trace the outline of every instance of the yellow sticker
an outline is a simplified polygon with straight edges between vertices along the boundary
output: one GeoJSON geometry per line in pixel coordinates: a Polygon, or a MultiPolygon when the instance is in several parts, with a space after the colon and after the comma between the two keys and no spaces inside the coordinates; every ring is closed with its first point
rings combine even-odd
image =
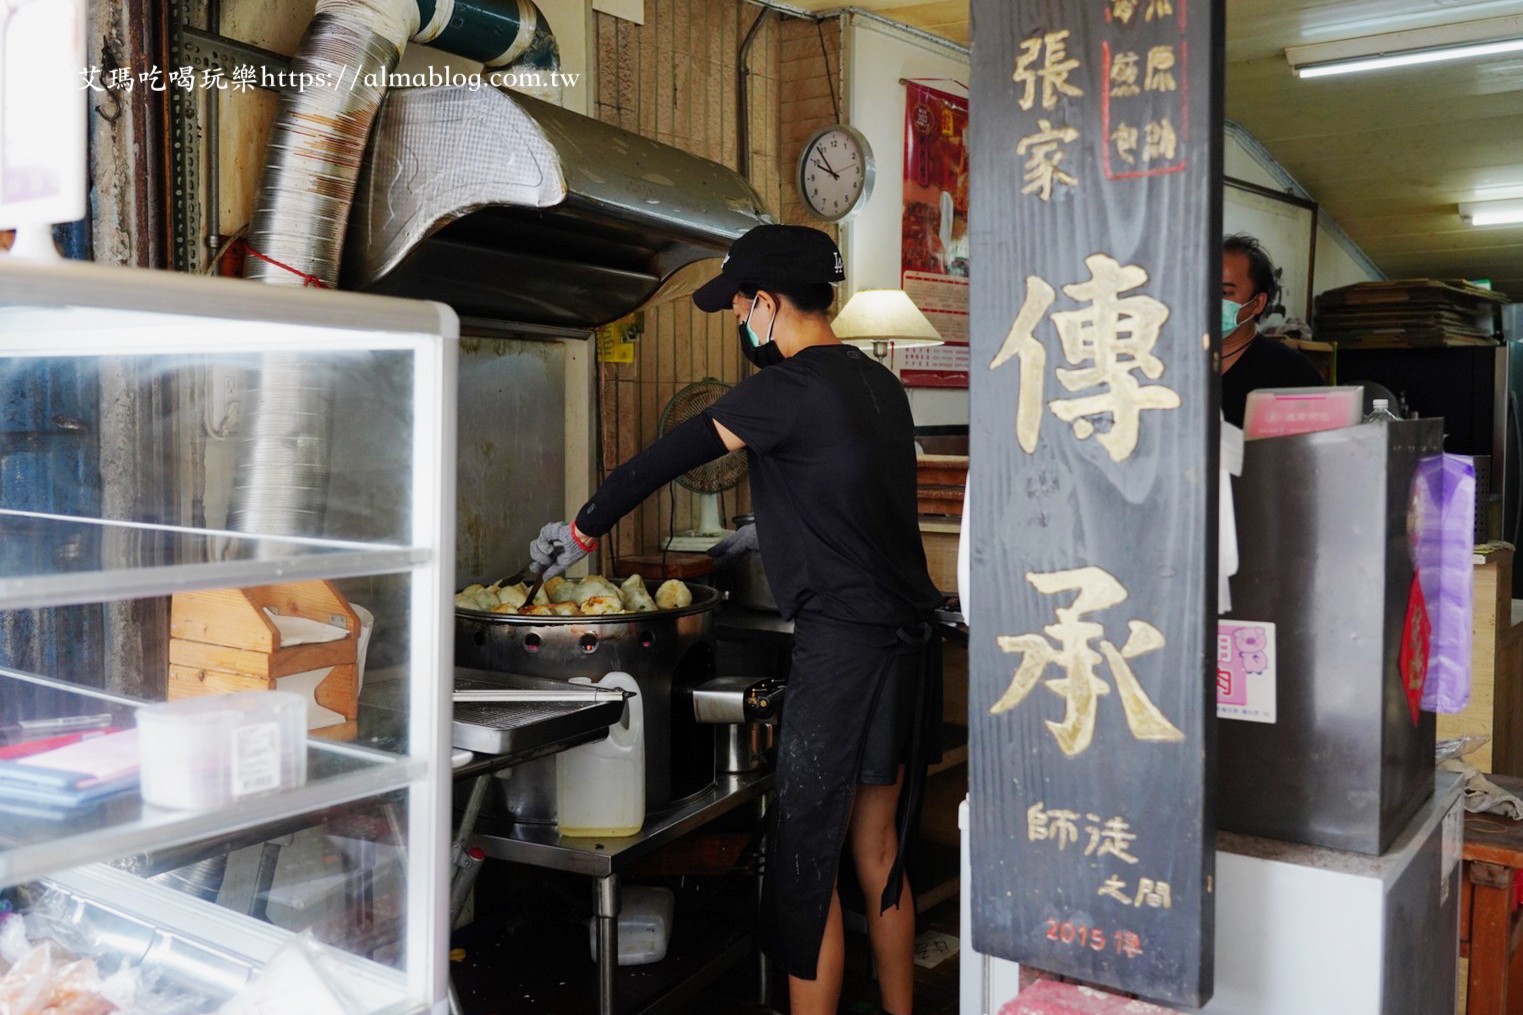
{"type": "Polygon", "coordinates": [[[630,316],[597,329],[596,336],[599,362],[623,364],[634,363],[637,343],[644,329],[644,312],[638,312],[630,316]]]}

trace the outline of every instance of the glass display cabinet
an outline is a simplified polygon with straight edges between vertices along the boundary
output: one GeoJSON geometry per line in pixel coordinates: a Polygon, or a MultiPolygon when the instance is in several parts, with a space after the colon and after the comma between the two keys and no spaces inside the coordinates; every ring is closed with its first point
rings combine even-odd
{"type": "Polygon", "coordinates": [[[40,266],[0,257],[0,995],[70,968],[125,1012],[253,1011],[251,998],[292,1011],[445,1012],[449,793],[450,594],[454,571],[456,317],[438,304],[73,263],[40,266]],[[209,727],[214,694],[275,692],[302,696],[307,728],[282,740],[272,723],[209,727]],[[150,773],[218,790],[172,809],[143,800],[150,773]],[[276,756],[306,762],[301,780],[272,761],[276,756]],[[207,711],[181,705],[203,697],[207,711]]]}

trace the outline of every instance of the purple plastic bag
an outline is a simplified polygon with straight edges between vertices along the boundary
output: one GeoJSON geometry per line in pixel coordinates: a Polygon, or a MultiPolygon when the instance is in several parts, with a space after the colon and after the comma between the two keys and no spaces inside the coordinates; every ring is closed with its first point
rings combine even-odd
{"type": "Polygon", "coordinates": [[[1409,544],[1431,627],[1427,669],[1420,707],[1427,711],[1453,713],[1461,712],[1469,703],[1473,597],[1473,553],[1475,517],[1475,472],[1471,457],[1446,454],[1423,459],[1415,471],[1409,508],[1408,525],[1409,544]]]}

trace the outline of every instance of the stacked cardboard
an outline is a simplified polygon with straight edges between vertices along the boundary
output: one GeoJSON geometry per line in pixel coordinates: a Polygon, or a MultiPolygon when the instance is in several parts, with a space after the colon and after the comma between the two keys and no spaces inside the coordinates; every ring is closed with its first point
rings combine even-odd
{"type": "Polygon", "coordinates": [[[1325,292],[1316,298],[1316,336],[1319,340],[1354,345],[1431,346],[1496,342],[1496,307],[1509,301],[1501,294],[1462,281],[1417,279],[1358,283],[1325,292]]]}

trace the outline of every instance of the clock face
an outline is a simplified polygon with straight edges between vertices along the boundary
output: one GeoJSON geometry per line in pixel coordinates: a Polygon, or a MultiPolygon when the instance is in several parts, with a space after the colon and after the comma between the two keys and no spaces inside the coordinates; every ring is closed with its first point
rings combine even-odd
{"type": "Polygon", "coordinates": [[[871,191],[874,169],[873,158],[866,140],[857,130],[838,123],[816,132],[801,153],[798,165],[798,188],[807,207],[817,216],[832,221],[842,219],[864,204],[871,191]]]}

